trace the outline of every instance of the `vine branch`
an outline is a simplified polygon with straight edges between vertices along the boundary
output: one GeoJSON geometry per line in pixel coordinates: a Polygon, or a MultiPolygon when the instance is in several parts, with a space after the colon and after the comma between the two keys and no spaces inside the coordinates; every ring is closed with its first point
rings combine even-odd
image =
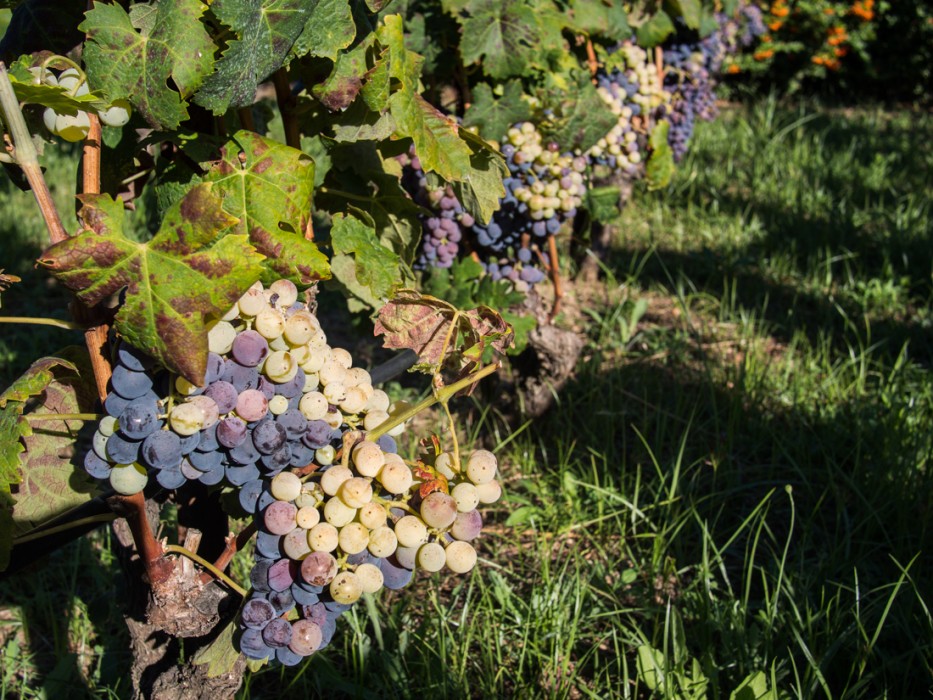
{"type": "Polygon", "coordinates": [[[299,124],[295,115],[295,99],[292,93],[285,68],[281,68],[273,74],[273,82],[276,94],[277,103],[283,122],[286,144],[293,148],[300,149],[300,137],[299,124]]]}
{"type": "Polygon", "coordinates": [[[10,131],[11,143],[6,143],[6,149],[17,164],[22,169],[37,202],[49,233],[51,243],[55,244],[69,237],[65,230],[38,162],[38,155],[30,133],[27,127],[4,62],[0,61],[0,110],[3,114],[4,121],[10,131]]]}
{"type": "Polygon", "coordinates": [[[222,581],[242,597],[246,597],[246,590],[223,572],[218,569],[212,564],[193,552],[179,545],[166,545],[164,549],[166,553],[177,553],[190,559],[212,573],[218,579],[222,581]]]}

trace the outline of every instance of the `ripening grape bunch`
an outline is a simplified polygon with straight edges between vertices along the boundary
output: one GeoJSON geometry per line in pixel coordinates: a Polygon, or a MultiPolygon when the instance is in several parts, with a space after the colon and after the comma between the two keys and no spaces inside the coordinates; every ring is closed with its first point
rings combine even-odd
{"type": "MultiPolygon", "coordinates": [[[[223,317],[209,322],[209,352],[204,386],[195,386],[183,377],[156,366],[152,359],[124,342],[117,347],[109,394],[104,404],[107,416],[101,419],[83,465],[91,476],[108,481],[117,493],[128,495],[141,491],[152,477],[165,489],[179,488],[188,480],[211,486],[224,482],[244,489],[239,494],[249,513],[253,504],[243,494],[257,491],[260,481],[289,468],[324,463],[348,427],[370,429],[387,420],[390,403],[385,393],[372,387],[368,372],[353,365],[348,351],[330,346],[315,316],[297,298],[297,288],[288,280],[278,280],[265,290],[259,282],[248,290],[223,317]]],[[[384,443],[392,443],[391,435],[384,436],[384,443]]]]}
{"type": "Polygon", "coordinates": [[[486,450],[472,452],[461,473],[450,453],[438,453],[432,465],[409,465],[390,447],[359,432],[348,434],[341,461],[325,463],[304,478],[285,470],[262,484],[253,509],[258,528],[254,564],[250,574],[251,592],[240,610],[238,646],[249,659],[274,659],[288,667],[328,645],[334,633],[337,619],[366,593],[406,587],[416,571],[466,573],[476,565],[477,553],[472,543],[479,535],[483,524],[478,505],[495,502],[501,495],[496,457],[486,450]]]}
{"type": "MultiPolygon", "coordinates": [[[[43,112],[43,123],[50,133],[70,142],[80,141],[86,138],[90,128],[90,120],[87,112],[79,110],[73,115],[58,113],[48,106],[43,112]]],[[[85,75],[78,68],[70,67],[57,73],[44,66],[37,66],[30,69],[35,83],[60,87],[73,97],[78,97],[88,94],[89,88],[85,75]]],[[[115,100],[109,108],[97,114],[103,126],[121,127],[129,122],[131,108],[127,100],[115,100]]]]}
{"type": "Polygon", "coordinates": [[[644,145],[647,122],[642,116],[641,106],[633,99],[638,93],[639,87],[631,71],[622,71],[616,68],[610,71],[601,71],[597,76],[597,92],[608,108],[618,118],[613,128],[584,154],[592,165],[604,167],[613,175],[620,175],[629,179],[636,179],[642,174],[644,145]],[[637,117],[641,130],[637,129],[635,122],[637,117]]]}
{"type": "Polygon", "coordinates": [[[636,92],[631,96],[632,100],[640,109],[642,114],[648,115],[669,101],[669,94],[664,90],[661,78],[654,63],[650,61],[648,54],[644,49],[634,44],[627,42],[621,45],[615,52],[624,65],[624,71],[628,81],[638,86],[636,92]]]}

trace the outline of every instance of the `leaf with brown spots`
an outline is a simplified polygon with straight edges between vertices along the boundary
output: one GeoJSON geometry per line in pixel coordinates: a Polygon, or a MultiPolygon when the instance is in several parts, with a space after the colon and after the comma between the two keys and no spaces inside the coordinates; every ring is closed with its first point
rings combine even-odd
{"type": "Polygon", "coordinates": [[[212,184],[199,184],[168,210],[154,239],[142,244],[123,236],[123,206],[106,195],[85,195],[81,215],[88,229],[49,248],[39,261],[88,305],[93,306],[125,288],[126,296],[115,320],[115,330],[132,344],[199,386],[203,381],[208,353],[206,315],[222,315],[260,277],[263,257],[250,244],[246,235],[229,231],[239,221],[225,212],[212,184]]]}
{"type": "Polygon", "coordinates": [[[250,243],[266,257],[263,266],[263,281],[269,283],[277,279],[286,278],[299,285],[307,286],[317,280],[329,278],[330,272],[327,259],[314,242],[305,238],[304,233],[311,218],[314,183],[314,162],[306,153],[246,130],[237,133],[221,148],[220,159],[202,164],[210,168],[203,180],[214,184],[215,192],[223,197],[223,210],[238,219],[235,231],[249,236],[250,243]]]}
{"type": "Polygon", "coordinates": [[[188,117],[185,99],[197,90],[214,65],[215,46],[201,18],[208,6],[199,0],[160,0],[151,30],[147,33],[136,32],[128,13],[118,4],[94,3],[79,28],[88,34],[83,56],[86,65],[90,84],[106,93],[111,99],[127,98],[152,127],[173,129],[188,117]],[[169,80],[178,88],[177,92],[168,86],[169,80]]]}

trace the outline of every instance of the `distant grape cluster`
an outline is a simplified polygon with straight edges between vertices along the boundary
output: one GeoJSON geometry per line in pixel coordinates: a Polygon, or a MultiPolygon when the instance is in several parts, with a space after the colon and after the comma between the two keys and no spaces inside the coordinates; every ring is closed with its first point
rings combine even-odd
{"type": "Polygon", "coordinates": [[[476,506],[496,501],[501,494],[494,454],[481,450],[471,454],[461,476],[449,453],[438,454],[433,465],[410,466],[388,445],[357,433],[344,443],[345,458],[335,463],[329,454],[317,470],[304,480],[291,471],[284,471],[262,485],[253,508],[259,528],[254,565],[249,577],[253,589],[240,614],[240,648],[249,659],[273,659],[290,666],[330,643],[338,617],[360,599],[362,594],[405,587],[412,579],[414,569],[466,573],[474,567],[478,556],[471,542],[481,533],[482,518],[476,506]]]}
{"type": "MultiPolygon", "coordinates": [[[[77,142],[86,138],[90,128],[90,120],[87,112],[78,110],[74,115],[58,113],[48,106],[43,112],[43,123],[50,133],[70,142],[77,142]]],[[[56,74],[46,67],[37,66],[30,69],[36,83],[61,87],[74,97],[85,95],[90,91],[84,74],[76,68],[68,68],[56,74]]],[[[104,126],[121,127],[129,122],[131,108],[127,100],[115,100],[111,106],[97,115],[104,126]]]]}
{"type": "Polygon", "coordinates": [[[641,175],[643,168],[643,158],[644,142],[648,124],[647,115],[643,114],[642,105],[635,101],[635,96],[639,94],[639,86],[633,70],[614,68],[608,72],[604,70],[597,74],[597,91],[611,112],[617,116],[617,122],[609,132],[587,151],[585,155],[592,166],[601,166],[607,169],[611,175],[620,175],[629,179],[636,179],[641,175]]]}

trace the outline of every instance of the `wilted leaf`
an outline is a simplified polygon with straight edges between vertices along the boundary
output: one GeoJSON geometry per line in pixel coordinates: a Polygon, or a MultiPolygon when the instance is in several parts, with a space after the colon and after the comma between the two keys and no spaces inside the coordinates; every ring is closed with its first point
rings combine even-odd
{"type": "Polygon", "coordinates": [[[234,644],[234,635],[236,627],[236,620],[231,620],[221,631],[214,641],[197,651],[192,660],[195,665],[207,665],[207,677],[212,678],[230,672],[233,668],[241,654],[234,644]]]}
{"type": "Polygon", "coordinates": [[[82,216],[89,229],[50,247],[39,261],[90,307],[126,287],[126,298],[116,316],[115,330],[131,343],[199,386],[203,381],[207,357],[206,315],[221,315],[260,277],[262,256],[255,251],[245,235],[220,234],[239,222],[221,209],[221,200],[213,193],[211,184],[199,184],[168,210],[156,235],[148,243],[139,243],[123,236],[123,206],[106,195],[85,195],[82,216]]]}

